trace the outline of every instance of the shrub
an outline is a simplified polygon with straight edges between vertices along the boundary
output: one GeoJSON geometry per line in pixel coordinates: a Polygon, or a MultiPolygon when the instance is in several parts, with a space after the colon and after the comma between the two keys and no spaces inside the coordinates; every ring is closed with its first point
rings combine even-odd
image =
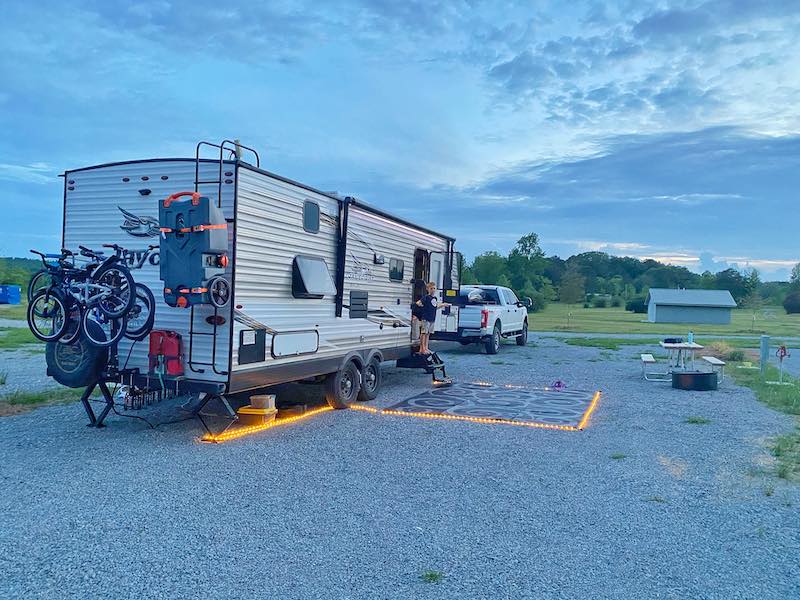
{"type": "Polygon", "coordinates": [[[643,296],[639,296],[631,299],[626,303],[625,308],[626,311],[642,314],[647,312],[647,305],[643,296]]]}
{"type": "Polygon", "coordinates": [[[588,302],[584,302],[583,307],[587,309],[591,307],[590,303],[588,302]]]}
{"type": "Polygon", "coordinates": [[[622,306],[622,300],[618,297],[614,297],[611,301],[611,307],[613,307],[617,308],[622,306]]]}
{"type": "Polygon", "coordinates": [[[733,350],[726,355],[725,359],[732,362],[741,362],[745,360],[746,356],[745,351],[740,349],[735,349],[737,350],[733,350]]]}
{"type": "Polygon", "coordinates": [[[605,308],[608,306],[608,302],[606,298],[601,296],[595,296],[592,300],[592,305],[596,308],[605,308]]]}
{"type": "Polygon", "coordinates": [[[789,314],[793,314],[800,313],[800,291],[795,291],[788,294],[784,300],[783,305],[788,315],[789,314]]]}
{"type": "Polygon", "coordinates": [[[545,296],[542,292],[533,292],[530,296],[532,303],[529,309],[530,312],[538,312],[544,309],[547,304],[547,300],[545,296]]]}

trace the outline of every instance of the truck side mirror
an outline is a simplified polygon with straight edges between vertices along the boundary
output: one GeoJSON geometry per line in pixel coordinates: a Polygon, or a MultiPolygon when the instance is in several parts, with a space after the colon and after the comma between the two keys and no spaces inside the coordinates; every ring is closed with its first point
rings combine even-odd
{"type": "Polygon", "coordinates": [[[525,297],[523,303],[526,308],[528,308],[532,307],[532,299],[529,297],[525,297]]]}

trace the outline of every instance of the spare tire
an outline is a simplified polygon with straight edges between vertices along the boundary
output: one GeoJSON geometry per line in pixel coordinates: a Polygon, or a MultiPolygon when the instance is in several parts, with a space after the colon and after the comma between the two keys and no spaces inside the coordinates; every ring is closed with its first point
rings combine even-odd
{"type": "MultiPolygon", "coordinates": [[[[71,345],[57,342],[50,342],[46,344],[46,352],[47,374],[66,387],[75,388],[85,387],[95,382],[106,367],[108,358],[108,349],[97,347],[89,343],[82,333],[71,345]]],[[[102,328],[91,320],[87,325],[94,328],[91,334],[101,339],[104,335],[102,328]]]]}

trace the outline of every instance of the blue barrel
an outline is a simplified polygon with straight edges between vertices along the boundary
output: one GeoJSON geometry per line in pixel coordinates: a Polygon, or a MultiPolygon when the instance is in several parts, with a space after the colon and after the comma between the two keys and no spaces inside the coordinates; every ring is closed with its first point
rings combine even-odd
{"type": "Polygon", "coordinates": [[[0,304],[20,304],[21,298],[21,287],[18,285],[0,285],[0,304]]]}

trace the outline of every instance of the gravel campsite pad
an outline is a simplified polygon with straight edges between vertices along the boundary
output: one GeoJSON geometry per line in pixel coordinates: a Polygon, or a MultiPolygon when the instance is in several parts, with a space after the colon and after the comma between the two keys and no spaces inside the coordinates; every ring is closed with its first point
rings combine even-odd
{"type": "MultiPolygon", "coordinates": [[[[617,351],[567,346],[556,339],[540,338],[525,349],[507,343],[493,358],[472,347],[446,346],[442,355],[453,379],[542,387],[560,380],[570,389],[599,389],[603,394],[584,431],[568,432],[493,424],[393,416],[362,411],[334,411],[223,444],[201,444],[196,421],[152,430],[135,420],[112,417],[106,430],[88,429],[79,404],[53,406],[0,420],[3,525],[0,529],[1,596],[5,598],[553,598],[790,598],[800,596],[799,487],[770,475],[769,437],[793,430],[793,420],[758,403],[752,392],[725,380],[717,392],[685,392],[641,379],[638,353],[653,349],[628,345],[617,351]]],[[[383,391],[373,406],[384,409],[429,388],[429,376],[387,366],[383,391]]]]}

